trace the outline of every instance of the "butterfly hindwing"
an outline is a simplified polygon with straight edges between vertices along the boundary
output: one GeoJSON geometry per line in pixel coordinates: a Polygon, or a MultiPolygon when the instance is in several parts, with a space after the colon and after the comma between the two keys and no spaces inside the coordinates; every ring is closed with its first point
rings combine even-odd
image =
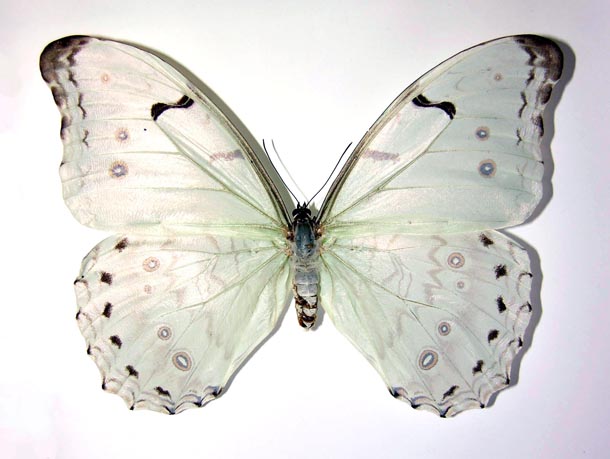
{"type": "Polygon", "coordinates": [[[492,394],[508,384],[512,360],[523,344],[523,336],[531,314],[530,297],[531,275],[526,250],[495,230],[478,233],[451,234],[433,237],[413,235],[356,237],[328,242],[322,257],[321,284],[322,303],[334,324],[363,354],[378,371],[393,395],[410,402],[413,407],[431,410],[442,416],[452,416],[465,409],[484,407],[492,394]]]}
{"type": "Polygon", "coordinates": [[[287,258],[270,242],[211,236],[165,238],[159,237],[113,236],[98,244],[83,261],[81,272],[75,283],[78,304],[77,321],[87,344],[88,351],[100,369],[105,390],[119,394],[131,408],[145,408],[172,414],[194,406],[201,406],[217,396],[235,371],[252,351],[273,329],[287,301],[290,282],[290,266],[287,258]]]}

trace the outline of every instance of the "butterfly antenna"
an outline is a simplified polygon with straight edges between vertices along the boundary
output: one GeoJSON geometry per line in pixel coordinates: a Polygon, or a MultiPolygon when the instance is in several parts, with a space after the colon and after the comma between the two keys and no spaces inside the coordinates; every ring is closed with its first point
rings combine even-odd
{"type": "Polygon", "coordinates": [[[329,176],[322,186],[320,188],[307,202],[306,206],[310,206],[309,205],[313,200],[324,188],[328,183],[333,176],[337,168],[341,162],[346,153],[352,144],[352,142],[350,142],[341,155],[329,176]]]}
{"type": "MultiPolygon", "coordinates": [[[[295,194],[293,193],[284,180],[271,159],[266,147],[264,138],[262,141],[264,150],[268,160],[279,178],[285,187],[298,204],[299,204],[299,201],[295,194]]],[[[289,177],[294,181],[290,175],[290,174],[281,160],[278,155],[276,150],[277,156],[289,177]]],[[[272,144],[275,151],[275,147],[273,144],[273,139],[272,144]]],[[[300,190],[297,185],[298,192],[300,190]]]]}

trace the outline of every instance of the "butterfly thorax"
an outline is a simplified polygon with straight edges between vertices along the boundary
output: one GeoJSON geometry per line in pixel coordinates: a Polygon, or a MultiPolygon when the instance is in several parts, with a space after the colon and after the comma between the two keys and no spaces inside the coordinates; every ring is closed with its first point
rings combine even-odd
{"type": "Polygon", "coordinates": [[[316,230],[317,224],[311,216],[311,211],[305,206],[298,205],[293,212],[293,217],[291,237],[292,251],[292,260],[294,267],[293,290],[299,324],[304,328],[309,329],[315,324],[317,311],[319,276],[319,246],[316,236],[316,230]]]}

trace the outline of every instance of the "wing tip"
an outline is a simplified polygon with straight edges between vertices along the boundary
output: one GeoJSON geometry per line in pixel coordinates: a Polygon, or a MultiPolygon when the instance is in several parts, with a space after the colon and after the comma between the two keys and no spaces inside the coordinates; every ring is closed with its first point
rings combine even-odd
{"type": "Polygon", "coordinates": [[[44,80],[49,84],[57,81],[57,68],[61,67],[60,62],[66,58],[69,64],[73,58],[80,49],[89,42],[93,38],[83,35],[73,35],[58,39],[48,44],[41,53],[39,64],[41,74],[44,80]]]}
{"type": "Polygon", "coordinates": [[[556,42],[548,38],[536,35],[531,35],[528,34],[515,36],[514,39],[530,56],[531,63],[546,69],[546,74],[547,78],[554,82],[558,81],[561,76],[563,68],[563,53],[556,42]]]}

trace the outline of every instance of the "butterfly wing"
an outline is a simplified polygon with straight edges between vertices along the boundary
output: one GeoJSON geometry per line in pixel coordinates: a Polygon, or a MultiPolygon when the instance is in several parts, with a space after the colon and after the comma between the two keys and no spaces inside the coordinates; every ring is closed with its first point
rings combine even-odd
{"type": "Polygon", "coordinates": [[[492,394],[508,384],[512,359],[521,346],[530,314],[530,275],[528,255],[517,243],[493,230],[523,222],[540,201],[543,168],[540,156],[542,112],[561,73],[562,54],[552,41],[528,35],[498,39],[472,48],[447,60],[405,90],[377,121],[361,141],[335,181],[321,211],[322,263],[320,286],[322,304],[337,327],[372,363],[395,396],[448,417],[466,409],[486,405],[492,394]]]}
{"type": "Polygon", "coordinates": [[[172,413],[203,404],[216,396],[245,358],[271,332],[288,297],[290,268],[285,249],[285,231],[289,220],[281,197],[248,144],[217,106],[169,64],[146,52],[125,44],[88,37],[68,37],[49,44],[40,57],[40,69],[62,114],[61,136],[65,147],[60,171],[65,201],[76,218],[85,225],[128,234],[104,240],[85,259],[76,286],[79,311],[77,317],[90,353],[101,371],[105,389],[119,394],[132,407],[172,413]]]}
{"type": "Polygon", "coordinates": [[[51,89],[62,116],[61,136],[64,144],[64,154],[60,169],[65,201],[80,223],[96,228],[152,234],[167,233],[184,234],[220,232],[244,236],[244,231],[280,233],[290,221],[279,194],[250,147],[237,130],[214,104],[175,69],[152,54],[126,44],[89,37],[67,37],[47,45],[40,58],[41,73],[51,89]]]}
{"type": "Polygon", "coordinates": [[[409,401],[414,408],[428,409],[442,416],[452,416],[466,409],[484,407],[492,394],[509,384],[511,362],[523,344],[523,335],[530,317],[531,307],[529,301],[531,278],[527,253],[515,242],[495,231],[477,233],[448,234],[439,236],[406,235],[384,236],[379,235],[340,240],[325,249],[320,281],[323,305],[334,324],[361,352],[377,370],[394,396],[409,401]]]}
{"type": "Polygon", "coordinates": [[[391,234],[396,233],[430,234],[509,227],[523,222],[540,202],[543,168],[540,151],[540,143],[543,132],[542,112],[561,73],[562,53],[552,41],[536,36],[517,36],[494,40],[464,51],[444,62],[407,88],[387,109],[359,143],[333,185],[321,209],[320,219],[327,230],[337,235],[343,231],[350,232],[391,234]]]}
{"type": "Polygon", "coordinates": [[[290,266],[287,257],[271,242],[211,235],[167,238],[150,236],[113,236],[98,244],[84,260],[80,274],[75,283],[79,308],[77,321],[88,346],[87,350],[101,371],[104,389],[121,396],[131,408],[143,408],[174,414],[189,408],[203,405],[218,396],[231,376],[253,350],[275,327],[290,288],[290,266]]]}

